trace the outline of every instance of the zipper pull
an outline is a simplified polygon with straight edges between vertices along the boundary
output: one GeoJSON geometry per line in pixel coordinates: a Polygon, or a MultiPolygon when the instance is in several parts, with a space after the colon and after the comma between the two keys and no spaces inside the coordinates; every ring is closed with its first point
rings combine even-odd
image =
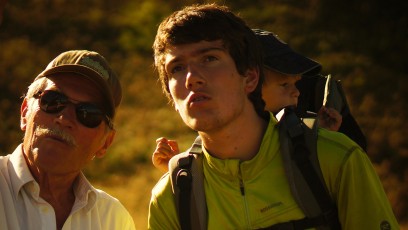
{"type": "Polygon", "coordinates": [[[238,180],[240,181],[240,187],[241,195],[244,196],[245,196],[245,192],[244,185],[242,179],[238,180]]]}

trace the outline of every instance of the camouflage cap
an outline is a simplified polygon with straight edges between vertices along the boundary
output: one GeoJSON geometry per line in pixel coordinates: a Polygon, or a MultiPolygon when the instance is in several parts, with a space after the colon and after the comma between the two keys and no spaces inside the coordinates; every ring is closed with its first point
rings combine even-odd
{"type": "Polygon", "coordinates": [[[114,117],[116,109],[120,103],[122,98],[122,91],[120,83],[116,75],[110,67],[105,58],[96,52],[85,50],[70,50],[72,51],[63,52],[50,62],[43,72],[42,72],[34,79],[36,80],[42,77],[46,77],[60,73],[75,73],[87,78],[96,84],[109,102],[109,107],[108,116],[112,118],[114,117]]]}

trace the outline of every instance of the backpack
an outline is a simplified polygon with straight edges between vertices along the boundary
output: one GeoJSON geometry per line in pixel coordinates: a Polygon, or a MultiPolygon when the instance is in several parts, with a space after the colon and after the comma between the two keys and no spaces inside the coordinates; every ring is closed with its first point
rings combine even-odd
{"type": "MultiPolygon", "coordinates": [[[[317,157],[317,129],[316,114],[322,105],[336,109],[342,116],[342,123],[339,131],[345,134],[366,150],[366,139],[351,113],[340,81],[333,78],[329,75],[325,76],[318,74],[304,76],[297,84],[300,94],[297,108],[287,108],[277,114],[280,137],[280,146],[286,175],[294,198],[299,206],[305,214],[306,219],[283,223],[272,226],[267,229],[303,229],[313,227],[320,229],[341,229],[337,214],[337,209],[329,194],[323,178],[317,157]]],[[[182,229],[207,229],[207,213],[203,182],[201,139],[197,138],[191,148],[187,151],[177,155],[170,160],[169,165],[172,186],[180,223],[182,229]]]]}
{"type": "Polygon", "coordinates": [[[351,112],[347,100],[345,93],[342,87],[341,81],[334,78],[330,75],[325,76],[318,74],[311,75],[302,76],[301,80],[298,81],[296,85],[300,92],[300,95],[298,99],[298,104],[295,110],[297,115],[300,117],[308,117],[310,112],[317,113],[322,105],[336,109],[342,116],[342,123],[338,131],[346,135],[360,146],[365,151],[367,151],[367,143],[366,138],[351,112]]]}
{"type": "MultiPolygon", "coordinates": [[[[281,229],[304,229],[314,227],[318,229],[341,229],[337,214],[337,209],[329,194],[322,175],[317,157],[317,123],[315,118],[309,118],[299,119],[292,108],[286,108],[277,114],[280,137],[280,152],[281,152],[286,175],[290,186],[292,195],[299,206],[305,214],[306,218],[277,224],[264,229],[278,230],[281,229]]],[[[188,151],[179,154],[173,157],[169,163],[169,171],[174,195],[179,218],[179,222],[182,230],[189,229],[198,229],[202,230],[207,229],[207,210],[203,183],[204,179],[202,165],[202,148],[199,136],[188,151]]]]}

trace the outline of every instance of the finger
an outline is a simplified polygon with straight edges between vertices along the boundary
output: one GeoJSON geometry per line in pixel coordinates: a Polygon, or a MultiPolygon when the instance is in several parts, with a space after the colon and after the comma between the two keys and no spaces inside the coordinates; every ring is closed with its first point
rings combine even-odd
{"type": "Polygon", "coordinates": [[[158,145],[155,151],[155,153],[159,154],[159,153],[164,156],[169,156],[173,155],[171,147],[168,145],[158,145]]]}
{"type": "Polygon", "coordinates": [[[342,116],[341,115],[337,110],[333,109],[329,109],[328,112],[330,116],[331,117],[335,119],[336,121],[340,121],[342,120],[342,116]]]}
{"type": "Polygon", "coordinates": [[[152,161],[154,166],[159,166],[163,164],[167,164],[169,161],[171,157],[171,156],[165,154],[161,152],[154,152],[152,156],[152,161]]]}
{"type": "Polygon", "coordinates": [[[178,154],[180,151],[179,152],[178,142],[175,140],[168,140],[168,144],[171,148],[173,152],[174,155],[178,154]]]}
{"type": "Polygon", "coordinates": [[[156,159],[152,159],[153,163],[153,165],[161,171],[164,172],[168,171],[168,166],[169,158],[154,158],[156,159]]]}
{"type": "Polygon", "coordinates": [[[156,139],[156,143],[165,142],[169,141],[168,140],[168,139],[164,137],[160,137],[156,139]]]}

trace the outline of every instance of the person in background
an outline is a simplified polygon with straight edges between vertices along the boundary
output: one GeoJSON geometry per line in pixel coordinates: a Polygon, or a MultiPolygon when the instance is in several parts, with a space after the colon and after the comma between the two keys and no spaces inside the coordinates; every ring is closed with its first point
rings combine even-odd
{"type": "Polygon", "coordinates": [[[12,154],[0,157],[0,229],[22,229],[26,230],[49,229],[135,229],[133,219],[121,203],[115,198],[100,190],[93,187],[85,177],[82,171],[95,157],[100,158],[104,156],[115,137],[114,120],[116,110],[121,101],[122,95],[120,82],[104,58],[96,52],[84,50],[72,50],[60,54],[36,77],[29,87],[21,105],[20,126],[24,134],[23,142],[18,146],[12,154]]]}
{"type": "MultiPolygon", "coordinates": [[[[266,76],[266,83],[263,88],[268,87],[268,74],[279,74],[282,76],[295,76],[297,79],[296,86],[300,93],[297,99],[296,114],[300,117],[307,117],[316,113],[319,120],[319,125],[324,128],[334,131],[340,132],[346,135],[358,144],[365,152],[367,149],[367,143],[366,138],[352,114],[348,105],[347,100],[342,88],[340,81],[334,80],[329,80],[320,74],[322,66],[316,62],[296,52],[276,35],[268,31],[258,29],[254,29],[255,34],[262,44],[266,76]],[[325,87],[328,80],[333,86],[328,88],[335,90],[328,93],[335,96],[328,105],[324,105],[325,87]]],[[[268,109],[268,105],[273,99],[273,90],[263,89],[263,96],[266,103],[266,109],[272,111],[274,107],[268,109]]],[[[285,105],[284,100],[279,103],[285,105]]]]}
{"type": "MultiPolygon", "coordinates": [[[[153,46],[155,65],[158,70],[163,90],[186,125],[193,130],[197,131],[202,141],[202,162],[205,200],[208,213],[206,225],[208,229],[257,229],[271,227],[277,224],[288,226],[295,221],[301,221],[305,215],[292,196],[284,170],[280,153],[279,134],[277,122],[272,113],[265,112],[261,93],[263,78],[263,64],[261,47],[255,35],[242,19],[230,11],[227,7],[214,4],[188,6],[171,14],[160,23],[153,46]]],[[[323,175],[331,196],[337,207],[339,221],[343,229],[397,229],[398,225],[379,179],[367,155],[359,146],[344,135],[319,128],[318,135],[317,152],[323,175]]],[[[165,174],[158,182],[152,190],[149,208],[148,229],[181,229],[169,174],[165,174]]]]}

